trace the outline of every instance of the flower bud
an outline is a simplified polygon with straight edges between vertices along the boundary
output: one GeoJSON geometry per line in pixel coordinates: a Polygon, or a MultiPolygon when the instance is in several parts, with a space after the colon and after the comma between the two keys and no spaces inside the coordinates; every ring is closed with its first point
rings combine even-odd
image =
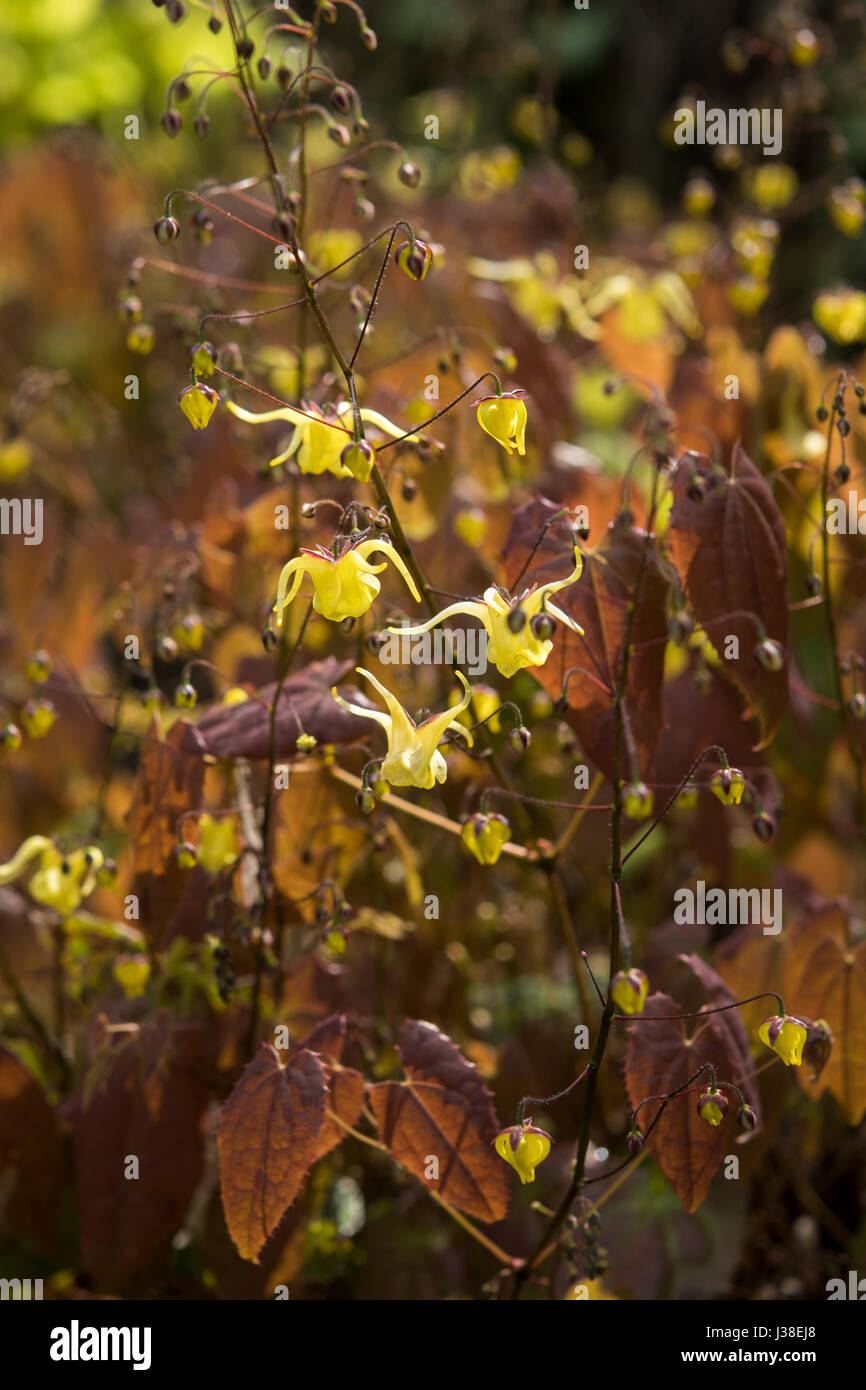
{"type": "Polygon", "coordinates": [[[147,355],[152,351],[155,341],[155,330],[151,325],[142,323],[133,324],[127,335],[126,342],[128,349],[141,355],[147,355]]]}
{"type": "Polygon", "coordinates": [[[653,793],[643,781],[628,784],[623,790],[623,808],[629,819],[640,820],[648,818],[652,813],[654,801],[653,793]]]}
{"type": "Polygon", "coordinates": [[[331,107],[337,114],[346,115],[351,111],[353,103],[352,93],[347,87],[341,84],[337,84],[332,89],[329,101],[331,107]]]}
{"type": "Polygon", "coordinates": [[[417,239],[414,243],[404,242],[397,249],[395,253],[395,262],[410,278],[416,281],[421,281],[426,277],[433,263],[433,253],[429,245],[417,239]]]}
{"type": "Polygon", "coordinates": [[[649,981],[647,976],[642,970],[633,968],[627,971],[621,971],[616,974],[611,982],[610,997],[622,1013],[629,1015],[642,1014],[649,989],[649,981]]]}
{"type": "Polygon", "coordinates": [[[861,692],[857,692],[849,698],[846,704],[846,710],[854,719],[861,720],[866,719],[866,696],[861,692]]]}
{"type": "Polygon", "coordinates": [[[154,233],[157,240],[161,245],[167,245],[176,240],[180,233],[180,224],[173,216],[165,216],[158,219],[154,224],[154,233]]]}
{"type": "Polygon", "coordinates": [[[345,446],[340,455],[340,462],[358,481],[365,482],[369,480],[376,457],[375,449],[365,440],[354,440],[345,446]]]}
{"type": "Polygon", "coordinates": [[[792,1016],[776,1015],[765,1020],[758,1028],[758,1037],[780,1057],[785,1065],[801,1065],[803,1047],[807,1039],[807,1026],[803,1021],[792,1016]]]}
{"type": "Polygon", "coordinates": [[[762,810],[757,813],[753,819],[752,826],[754,832],[758,839],[764,843],[770,842],[775,832],[775,821],[768,813],[762,810]]]}
{"type": "Polygon", "coordinates": [[[118,309],[121,320],[130,323],[139,322],[143,316],[142,301],[136,296],[127,296],[119,302],[118,309]]]}
{"type": "Polygon", "coordinates": [[[325,944],[332,955],[340,955],[345,953],[346,947],[346,934],[342,928],[334,926],[330,929],[325,938],[325,944]]]}
{"type": "Polygon", "coordinates": [[[176,138],[182,128],[183,121],[181,113],[175,107],[169,107],[161,114],[161,123],[167,135],[171,138],[176,138]]]}
{"type": "Polygon", "coordinates": [[[108,859],[98,868],[96,879],[98,886],[105,888],[113,886],[117,879],[117,865],[115,859],[108,859]]]}
{"type": "Polygon", "coordinates": [[[514,749],[519,752],[525,752],[531,744],[531,733],[523,724],[510,731],[509,738],[511,744],[514,749]]]}
{"type": "Polygon", "coordinates": [[[484,865],[492,865],[498,861],[503,847],[510,837],[511,828],[507,818],[496,813],[479,813],[464,821],[461,836],[464,844],[479,862],[484,865]]]}
{"type": "Polygon", "coordinates": [[[26,664],[25,671],[28,679],[38,684],[44,682],[48,677],[52,668],[52,659],[49,653],[43,649],[39,649],[31,654],[26,664]]]}
{"type": "Polygon", "coordinates": [[[219,398],[216,392],[209,386],[198,383],[185,388],[178,397],[178,403],[183,413],[195,429],[204,429],[208,424],[218,403],[219,398]]]}
{"type": "Polygon", "coordinates": [[[645,1137],[642,1132],[637,1126],[633,1126],[626,1139],[626,1145],[630,1155],[635,1156],[643,1150],[646,1142],[645,1137]]]}
{"type": "Polygon", "coordinates": [[[216,354],[215,350],[210,342],[204,341],[190,347],[190,356],[193,368],[199,376],[204,376],[208,377],[212,375],[216,364],[216,354]]]}
{"type": "Polygon", "coordinates": [[[533,635],[540,640],[549,640],[553,637],[555,630],[555,625],[553,620],[546,612],[539,612],[530,621],[530,629],[533,635]]]}
{"type": "Polygon", "coordinates": [[[785,666],[785,656],[783,647],[777,641],[768,638],[761,642],[755,649],[755,657],[759,664],[766,670],[773,672],[780,672],[785,666]]]}
{"type": "Polygon", "coordinates": [[[699,1098],[697,1104],[697,1112],[699,1116],[713,1126],[721,1125],[728,1110],[728,1099],[721,1091],[708,1088],[699,1098]]]}
{"type": "Polygon", "coordinates": [[[738,1126],[745,1131],[750,1132],[755,1130],[757,1123],[757,1115],[754,1109],[748,1105],[741,1105],[738,1110],[736,1118],[738,1126]]]}
{"type": "Polygon", "coordinates": [[[193,127],[194,132],[199,139],[204,139],[208,135],[210,127],[210,117],[205,113],[200,113],[194,118],[193,127]]]}
{"type": "Polygon", "coordinates": [[[371,52],[376,50],[378,42],[376,34],[370,27],[365,25],[361,30],[360,36],[363,44],[371,52]]]}
{"type": "Polygon", "coordinates": [[[259,77],[264,81],[269,77],[272,69],[272,63],[270,58],[265,55],[258,60],[257,67],[259,77]]]}
{"type": "Polygon", "coordinates": [[[527,420],[527,408],[523,397],[526,393],[520,387],[511,392],[484,397],[476,402],[476,414],[479,425],[510,454],[516,450],[522,457],[525,453],[525,436],[527,420]]]}
{"type": "Polygon", "coordinates": [[[211,33],[217,34],[221,31],[223,20],[216,14],[210,16],[208,23],[208,27],[211,33]]]}
{"type": "Polygon", "coordinates": [[[507,619],[507,625],[510,631],[515,635],[521,632],[526,622],[525,610],[516,602],[510,610],[507,619]]]}
{"type": "Polygon", "coordinates": [[[197,862],[197,854],[195,846],[190,841],[183,841],[176,849],[175,856],[176,862],[179,868],[184,869],[191,869],[197,862]]]}
{"type": "Polygon", "coordinates": [[[812,1068],[811,1082],[816,1082],[829,1060],[832,1050],[834,1039],[829,1026],[824,1019],[807,1023],[807,1037],[803,1049],[803,1062],[812,1068]]]}
{"type": "Polygon", "coordinates": [[[741,771],[735,768],[720,768],[713,776],[710,781],[710,788],[720,801],[726,806],[737,805],[741,803],[746,784],[745,779],[741,771]]]}
{"type": "Polygon", "coordinates": [[[237,56],[243,60],[248,60],[252,57],[255,49],[254,41],[247,36],[245,36],[237,42],[237,56]]]}
{"type": "Polygon", "coordinates": [[[183,709],[191,709],[197,704],[197,693],[193,685],[189,681],[179,685],[174,692],[174,701],[175,707],[183,709]]]}
{"type": "Polygon", "coordinates": [[[127,999],[133,999],[141,997],[144,993],[151,971],[151,965],[146,955],[139,955],[122,957],[114,964],[112,973],[114,978],[121,987],[127,999]]]}
{"type": "Polygon", "coordinates": [[[25,731],[30,738],[36,739],[44,737],[49,731],[55,722],[56,714],[53,704],[47,700],[39,698],[31,698],[20,711],[20,719],[25,731]]]}
{"type": "Polygon", "coordinates": [[[532,1125],[531,1120],[525,1120],[522,1125],[515,1125],[502,1131],[494,1138],[494,1144],[497,1154],[517,1172],[523,1185],[535,1180],[535,1168],[548,1157],[551,1146],[551,1138],[547,1133],[532,1125]]]}
{"type": "Polygon", "coordinates": [[[7,722],[0,729],[0,747],[13,752],[20,748],[22,741],[22,735],[20,730],[13,722],[7,722]]]}
{"type": "Polygon", "coordinates": [[[421,179],[421,169],[417,164],[407,161],[400,165],[398,172],[398,177],[403,184],[410,188],[417,188],[421,179]]]}
{"type": "Polygon", "coordinates": [[[375,810],[376,800],[374,793],[369,787],[363,787],[356,794],[356,803],[360,811],[365,815],[370,815],[375,810]]]}

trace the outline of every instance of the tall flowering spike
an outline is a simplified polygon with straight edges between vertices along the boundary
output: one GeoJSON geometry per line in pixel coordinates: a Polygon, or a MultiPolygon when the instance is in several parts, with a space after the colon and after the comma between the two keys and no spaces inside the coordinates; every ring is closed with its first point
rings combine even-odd
{"type": "Polygon", "coordinates": [[[497,1154],[517,1172],[523,1185],[535,1181],[535,1168],[547,1158],[551,1148],[552,1138],[541,1129],[532,1125],[531,1120],[526,1120],[520,1125],[516,1125],[501,1131],[494,1139],[494,1144],[497,1154]]]}
{"type": "Polygon", "coordinates": [[[504,846],[509,840],[511,829],[508,819],[497,813],[478,813],[464,822],[461,833],[462,842],[482,865],[491,865],[497,862],[504,846]]]}
{"type": "Polygon", "coordinates": [[[214,389],[201,383],[187,387],[179,394],[178,401],[180,408],[195,430],[206,428],[217,406],[219,398],[214,389]]]}
{"type": "Polygon", "coordinates": [[[724,1093],[714,1088],[708,1088],[699,1098],[697,1104],[697,1114],[711,1125],[716,1127],[721,1125],[727,1113],[729,1105],[728,1100],[724,1093]]]}
{"type": "MultiPolygon", "coordinates": [[[[251,424],[265,424],[277,421],[284,421],[294,426],[288,445],[283,451],[270,460],[270,465],[275,466],[293,457],[302,473],[313,475],[329,473],[342,478],[356,477],[362,480],[365,469],[368,478],[376,455],[370,458],[362,448],[361,455],[346,452],[358,448],[352,439],[353,414],[351,404],[344,401],[338,405],[333,416],[326,416],[316,404],[306,405],[302,410],[287,405],[275,410],[258,413],[249,412],[229,400],[227,407],[238,419],[251,424]]],[[[393,438],[403,437],[405,432],[386,417],[372,409],[362,408],[359,412],[364,423],[393,438]]],[[[406,435],[407,442],[418,442],[419,435],[406,435]]]]}
{"type": "Polygon", "coordinates": [[[649,989],[649,981],[647,976],[640,968],[616,973],[611,983],[610,995],[616,1005],[624,1014],[633,1015],[642,1013],[649,989]]]}
{"type": "Polygon", "coordinates": [[[721,768],[713,776],[710,781],[710,788],[720,801],[727,806],[740,804],[745,790],[746,782],[744,775],[738,768],[721,768]]]}
{"type": "Polygon", "coordinates": [[[398,552],[387,540],[369,539],[353,544],[348,540],[338,556],[322,548],[304,550],[284,566],[280,576],[275,606],[277,627],[282,625],[284,609],[296,598],[305,574],[309,575],[314,588],[313,609],[331,621],[340,622],[347,618],[357,618],[369,610],[381,587],[377,575],[387,568],[386,562],[376,565],[371,564],[367,557],[374,552],[380,552],[397,568],[415,600],[420,602],[420,596],[410,572],[398,552]]]}
{"type": "Polygon", "coordinates": [[[527,419],[527,408],[523,399],[525,392],[519,388],[511,392],[488,396],[477,402],[477,419],[482,428],[510,454],[516,450],[519,455],[525,455],[525,435],[527,419]]]}
{"type": "Polygon", "coordinates": [[[785,1065],[801,1065],[803,1059],[802,1055],[808,1032],[807,1025],[801,1020],[789,1015],[775,1015],[765,1020],[758,1028],[758,1037],[781,1058],[785,1065]]]}
{"type": "Polygon", "coordinates": [[[380,777],[392,786],[411,786],[427,789],[446,780],[447,765],[437,746],[445,732],[453,728],[472,744],[472,736],[458,721],[457,716],[469,704],[471,689],[461,672],[456,673],[464,689],[464,696],[459,704],[417,725],[392,693],[383,686],[373,675],[362,668],[356,668],[357,672],[371,683],[385,701],[388,714],[346,702],[333,687],[332,696],[341,708],[360,717],[375,720],[386,732],[388,743],[387,754],[381,766],[380,777]]]}
{"type": "Polygon", "coordinates": [[[97,846],[89,845],[64,854],[51,840],[41,836],[33,836],[25,840],[11,860],[0,866],[0,884],[10,882],[19,877],[33,860],[38,859],[38,865],[29,883],[29,895],[37,902],[53,908],[65,916],[74,912],[80,904],[96,887],[99,873],[105,862],[103,853],[97,846]]]}
{"type": "Polygon", "coordinates": [[[567,587],[578,580],[582,570],[582,558],[576,548],[574,554],[575,565],[571,573],[563,579],[532,588],[512,600],[494,585],[485,591],[482,601],[466,600],[451,605],[425,623],[414,627],[392,628],[387,630],[411,637],[426,632],[450,617],[461,614],[476,618],[484,625],[488,639],[487,656],[503,676],[510,677],[523,668],[544,665],[553,648],[552,638],[546,635],[545,626],[538,621],[543,618],[554,618],[578,634],[583,635],[583,629],[549,600],[549,595],[567,587]]]}

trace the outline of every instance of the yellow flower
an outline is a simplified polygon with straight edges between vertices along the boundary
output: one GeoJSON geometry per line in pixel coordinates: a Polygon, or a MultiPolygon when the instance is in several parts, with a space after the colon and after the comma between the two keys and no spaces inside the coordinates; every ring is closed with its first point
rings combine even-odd
{"type": "Polygon", "coordinates": [[[234,818],[230,816],[214,818],[204,813],[198,820],[199,835],[196,855],[197,861],[209,874],[214,875],[235,863],[238,857],[237,831],[234,818]]]}
{"type": "MultiPolygon", "coordinates": [[[[287,448],[269,461],[273,467],[294,456],[302,473],[316,475],[328,472],[343,478],[355,476],[352,469],[340,457],[353,438],[351,426],[353,418],[351,404],[345,402],[338,405],[334,416],[326,416],[316,404],[308,405],[302,410],[288,405],[272,411],[252,413],[229,401],[226,406],[238,418],[249,424],[266,424],[280,419],[291,423],[294,428],[287,448]]],[[[362,408],[359,414],[365,423],[394,438],[404,435],[404,431],[376,411],[362,408]]],[[[408,435],[406,440],[417,443],[418,435],[408,435]]]]}
{"type": "Polygon", "coordinates": [[[315,611],[332,621],[339,622],[346,618],[357,618],[369,610],[381,587],[377,575],[387,567],[385,562],[378,565],[371,564],[367,557],[374,552],[380,552],[390,559],[402,576],[416,601],[421,599],[412,577],[400,555],[387,540],[373,538],[356,543],[346,540],[338,557],[323,548],[304,549],[284,566],[280,576],[275,606],[277,628],[281,625],[284,610],[296,597],[305,574],[309,574],[313,584],[313,606],[315,611]]]}
{"type": "Polygon", "coordinates": [[[642,780],[626,785],[623,789],[623,807],[626,815],[630,818],[636,820],[648,818],[652,813],[654,801],[653,793],[642,780]]]}
{"type": "Polygon", "coordinates": [[[123,990],[126,998],[133,999],[141,997],[144,993],[151,971],[150,963],[147,957],[141,954],[132,956],[126,956],[117,961],[113,967],[113,976],[123,990]]]}
{"type": "Polygon", "coordinates": [[[488,814],[478,813],[464,822],[461,835],[464,844],[479,862],[484,865],[491,865],[497,862],[504,846],[509,840],[511,828],[507,818],[497,813],[488,814]]]}
{"type": "Polygon", "coordinates": [[[29,894],[35,901],[54,908],[64,916],[72,914],[97,885],[97,876],[105,861],[103,853],[98,847],[90,845],[65,854],[48,838],[41,836],[31,836],[23,842],[11,860],[0,866],[0,884],[11,882],[20,876],[30,862],[38,857],[39,865],[29,884],[29,894]]]}
{"type": "Polygon", "coordinates": [[[525,434],[527,419],[527,409],[523,397],[525,393],[520,389],[507,393],[485,397],[477,402],[477,419],[482,428],[501,445],[509,454],[516,450],[519,455],[525,455],[525,434]]]}
{"type": "Polygon", "coordinates": [[[343,709],[362,718],[373,719],[385,729],[389,749],[380,769],[380,777],[393,786],[412,786],[427,789],[446,780],[447,765],[437,746],[445,731],[454,728],[472,745],[472,735],[462,727],[456,717],[469,703],[472,691],[459,670],[457,676],[464,688],[464,696],[459,705],[429,718],[418,726],[393,695],[372,675],[362,668],[356,668],[358,674],[368,679],[383,698],[388,708],[389,714],[348,703],[332,687],[332,696],[343,709]]]}
{"type": "Polygon", "coordinates": [[[781,1058],[785,1065],[801,1065],[803,1048],[807,1038],[807,1026],[800,1020],[791,1016],[775,1015],[765,1020],[758,1028],[758,1037],[781,1058]]]}
{"type": "Polygon", "coordinates": [[[721,1091],[708,1088],[699,1098],[697,1105],[697,1111],[700,1117],[715,1127],[722,1124],[728,1109],[728,1099],[721,1091]]]}
{"type": "Polygon", "coordinates": [[[649,989],[649,980],[645,973],[637,968],[626,971],[621,971],[616,974],[611,983],[610,995],[613,1001],[624,1014],[633,1015],[642,1013],[649,989]]]}
{"type": "Polygon", "coordinates": [[[531,1120],[525,1120],[522,1125],[516,1125],[502,1131],[495,1137],[494,1144],[497,1154],[517,1172],[523,1185],[535,1181],[535,1168],[548,1157],[551,1146],[551,1138],[547,1133],[532,1125],[531,1120]]]}
{"type": "Polygon", "coordinates": [[[206,428],[220,399],[212,387],[199,383],[185,388],[178,397],[178,403],[182,411],[194,428],[198,430],[206,428]]]}
{"type": "Polygon", "coordinates": [[[718,770],[710,780],[710,788],[720,801],[727,806],[740,804],[747,784],[740,769],[726,767],[718,770]]]}
{"type": "Polygon", "coordinates": [[[821,292],[813,302],[812,316],[819,328],[837,343],[848,344],[866,340],[866,292],[844,287],[821,292]]]}
{"type": "Polygon", "coordinates": [[[566,578],[528,589],[513,599],[497,586],[492,586],[484,592],[483,601],[467,600],[450,605],[426,623],[413,627],[387,629],[409,637],[426,632],[449,617],[464,614],[478,619],[484,626],[488,639],[487,657],[506,678],[523,668],[544,665],[553,647],[551,635],[554,618],[579,635],[583,635],[583,629],[566,614],[549,602],[548,595],[567,587],[578,579],[582,570],[582,560],[579,551],[574,549],[575,567],[566,578]]]}

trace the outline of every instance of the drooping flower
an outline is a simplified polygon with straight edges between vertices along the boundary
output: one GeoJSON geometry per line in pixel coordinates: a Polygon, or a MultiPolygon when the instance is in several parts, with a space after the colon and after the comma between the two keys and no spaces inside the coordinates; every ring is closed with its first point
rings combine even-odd
{"type": "Polygon", "coordinates": [[[610,995],[613,1001],[624,1014],[633,1015],[642,1013],[649,989],[649,981],[647,975],[638,968],[616,973],[611,983],[610,995]]]}
{"type": "Polygon", "coordinates": [[[729,1104],[727,1098],[724,1093],[714,1088],[708,1088],[699,1098],[697,1104],[697,1111],[700,1117],[715,1127],[721,1125],[727,1113],[729,1104]]]}
{"type": "MultiPolygon", "coordinates": [[[[357,476],[340,456],[353,439],[352,426],[353,416],[351,404],[347,402],[339,403],[333,416],[326,416],[317,404],[305,404],[303,409],[287,406],[275,410],[258,413],[249,412],[230,400],[226,406],[238,419],[251,424],[266,424],[278,420],[288,422],[294,426],[287,448],[269,461],[273,467],[294,456],[302,473],[316,475],[328,472],[342,478],[357,476]]],[[[405,435],[405,431],[374,410],[362,408],[360,414],[363,422],[394,438],[405,435]]],[[[417,442],[418,435],[407,435],[408,442],[417,442]]]]}
{"type": "Polygon", "coordinates": [[[421,599],[413,579],[401,556],[387,540],[376,538],[354,542],[347,538],[336,556],[325,548],[304,549],[284,566],[279,579],[275,608],[277,627],[281,626],[284,610],[296,597],[305,574],[309,574],[314,590],[313,609],[335,623],[347,618],[357,618],[369,610],[381,587],[377,575],[387,568],[386,562],[376,565],[370,563],[368,556],[378,551],[393,563],[404,579],[415,600],[421,599]]]}
{"type": "Polygon", "coordinates": [[[806,1024],[798,1018],[788,1015],[775,1015],[765,1020],[758,1028],[758,1037],[781,1058],[785,1065],[801,1065],[803,1048],[807,1038],[808,1030],[806,1024]]]}
{"type": "Polygon", "coordinates": [[[78,848],[65,855],[47,836],[30,836],[20,846],[11,860],[0,866],[0,884],[11,882],[20,876],[32,861],[38,858],[38,866],[29,883],[28,890],[34,900],[44,905],[52,907],[65,916],[72,914],[97,885],[98,875],[105,862],[103,853],[97,846],[91,845],[78,848]]]}
{"type": "Polygon", "coordinates": [[[583,629],[566,614],[549,601],[549,595],[567,587],[578,579],[582,570],[582,561],[579,550],[575,549],[575,568],[564,579],[528,589],[514,599],[498,586],[492,586],[485,591],[482,600],[464,600],[449,606],[427,622],[414,627],[387,629],[409,637],[424,633],[448,618],[461,613],[476,618],[484,625],[488,638],[487,657],[506,678],[523,668],[544,665],[553,647],[551,618],[555,618],[577,634],[583,635],[583,629]]]}
{"type": "Polygon", "coordinates": [[[519,455],[525,455],[525,435],[527,420],[527,409],[523,398],[525,391],[518,389],[511,392],[485,397],[476,402],[478,424],[510,454],[516,450],[519,455]]]}
{"type": "Polygon", "coordinates": [[[464,689],[463,699],[458,705],[431,717],[417,725],[393,694],[382,685],[373,675],[362,668],[356,668],[358,674],[368,679],[385,701],[389,712],[385,713],[352,704],[341,697],[335,687],[331,694],[341,708],[360,717],[374,720],[382,726],[387,735],[388,751],[380,770],[381,778],[393,786],[412,786],[428,789],[446,780],[447,764],[437,745],[446,731],[454,728],[472,745],[472,735],[461,726],[456,716],[467,706],[471,697],[471,688],[460,671],[456,673],[464,689]]]}
{"type": "Polygon", "coordinates": [[[739,769],[726,767],[718,770],[710,780],[710,788],[724,806],[740,805],[746,786],[746,781],[744,775],[739,769]]]}
{"type": "Polygon", "coordinates": [[[535,1181],[535,1168],[546,1159],[550,1151],[552,1141],[550,1135],[533,1125],[531,1120],[525,1120],[522,1124],[513,1126],[499,1132],[494,1139],[494,1144],[497,1154],[517,1172],[523,1185],[535,1181]]]}
{"type": "Polygon", "coordinates": [[[208,814],[202,814],[198,820],[198,840],[196,860],[209,874],[215,875],[236,862],[239,854],[236,822],[234,816],[212,817],[208,814]]]}
{"type": "Polygon", "coordinates": [[[219,397],[214,389],[202,383],[186,387],[179,395],[178,402],[181,410],[196,430],[204,429],[208,424],[219,402],[219,397]]]}
{"type": "Polygon", "coordinates": [[[626,815],[630,818],[636,820],[646,819],[652,813],[654,801],[653,793],[643,781],[627,784],[623,789],[623,807],[626,815]]]}
{"type": "Polygon", "coordinates": [[[511,828],[507,819],[499,813],[479,813],[464,821],[461,836],[464,844],[479,862],[484,865],[491,865],[496,863],[500,857],[503,847],[509,840],[511,828]]]}

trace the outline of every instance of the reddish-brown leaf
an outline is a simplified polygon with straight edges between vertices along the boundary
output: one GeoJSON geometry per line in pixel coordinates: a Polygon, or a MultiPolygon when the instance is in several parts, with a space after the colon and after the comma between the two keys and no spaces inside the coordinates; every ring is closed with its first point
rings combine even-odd
{"type": "Polygon", "coordinates": [[[408,1078],[406,1082],[384,1082],[371,1087],[370,1096],[380,1135],[395,1159],[445,1200],[483,1222],[503,1220],[508,1210],[508,1171],[496,1155],[491,1143],[499,1128],[490,1094],[476,1069],[434,1025],[409,1019],[404,1025],[399,1049],[408,1078]],[[438,1178],[429,1176],[432,1157],[438,1161],[438,1178]]]}
{"type": "Polygon", "coordinates": [[[62,1183],[62,1152],[56,1113],[49,1104],[39,1083],[12,1052],[0,1046],[0,1183],[5,1188],[11,1171],[13,1184],[5,1208],[5,1220],[10,1228],[29,1242],[50,1253],[56,1244],[62,1183]]]}
{"type": "Polygon", "coordinates": [[[142,749],[133,800],[127,817],[129,832],[134,848],[136,873],[164,874],[178,842],[178,825],[183,812],[200,807],[204,773],[201,742],[194,727],[184,720],[177,720],[164,740],[151,731],[142,749]]]}
{"type": "Polygon", "coordinates": [[[326,1115],[319,1138],[319,1148],[317,1157],[321,1157],[342,1142],[346,1135],[345,1125],[354,1126],[360,1116],[364,1101],[365,1082],[363,1076],[356,1070],[341,1066],[340,1061],[346,1034],[346,1015],[335,1014],[323,1020],[300,1045],[300,1049],[316,1052],[324,1062],[329,1088],[326,1104],[326,1115]]]}
{"type": "Polygon", "coordinates": [[[295,1198],[310,1167],[319,1154],[319,1138],[325,1116],[326,1074],[320,1057],[306,1050],[293,1054],[283,1066],[276,1050],[264,1043],[240,1076],[223,1108],[218,1133],[222,1198],[228,1229],[241,1256],[258,1263],[259,1252],[295,1198]]]}
{"type": "Polygon", "coordinates": [[[738,442],[733,451],[728,477],[722,477],[705,456],[691,455],[681,460],[674,477],[674,498],[669,531],[672,555],[690,604],[722,659],[722,668],[744,696],[759,723],[760,735],[755,748],[763,748],[772,740],[788,704],[787,640],[788,633],[786,532],[782,515],[764,478],[738,442]],[[786,661],[782,671],[769,671],[762,666],[755,655],[761,628],[785,649],[786,661]],[[692,472],[707,483],[707,493],[700,502],[687,495],[692,472]],[[733,635],[739,640],[739,658],[724,660],[725,639],[733,635]]]}
{"type": "MultiPolygon", "coordinates": [[[[559,626],[554,637],[554,648],[545,664],[534,671],[539,681],[555,699],[562,693],[568,671],[577,667],[568,684],[569,719],[587,755],[608,774],[612,776],[614,718],[611,697],[621,673],[629,603],[641,577],[640,600],[632,620],[630,641],[632,646],[626,702],[642,773],[646,774],[662,725],[662,700],[668,583],[652,544],[647,550],[645,530],[612,523],[595,552],[585,556],[583,574],[576,584],[555,595],[555,602],[584,628],[585,639],[559,626]]],[[[549,527],[522,577],[520,573],[544,528],[560,507],[546,499],[536,499],[517,511],[503,556],[507,584],[513,593],[566,575],[572,563],[573,539],[570,528],[562,521],[549,527]]]]}
{"type": "MultiPolygon", "coordinates": [[[[354,664],[329,657],[289,677],[283,686],[277,708],[275,739],[276,756],[287,757],[297,754],[296,742],[300,731],[313,736],[320,743],[342,744],[369,736],[368,721],[342,710],[331,696],[331,688],[339,683],[354,664]]],[[[263,688],[255,697],[239,704],[215,706],[201,717],[197,729],[207,752],[218,757],[245,757],[253,760],[268,758],[270,745],[270,707],[277,687],[273,684],[263,688]]],[[[368,698],[353,687],[341,687],[341,693],[354,703],[375,708],[368,698]]]]}
{"type": "Polygon", "coordinates": [[[99,1284],[115,1292],[127,1285],[165,1249],[181,1222],[201,1174],[203,1151],[201,1123],[208,1096],[204,1063],[205,1036],[199,1025],[175,1023],[168,1014],[160,1014],[113,1050],[99,1057],[92,1077],[70,1109],[75,1149],[84,1264],[99,1284]],[[130,1154],[139,1158],[139,1178],[127,1178],[123,1170],[130,1154]]]}
{"type": "Polygon", "coordinates": [[[833,907],[817,916],[792,942],[786,959],[782,993],[789,1013],[811,1020],[823,1019],[830,1027],[834,1039],[831,1053],[824,1069],[814,1082],[811,1069],[806,1062],[796,1070],[802,1089],[815,1099],[827,1088],[838,1101],[848,1123],[856,1126],[866,1113],[866,942],[851,944],[845,913],[833,907]]]}
{"type": "MultiPolygon", "coordinates": [[[[633,1108],[648,1096],[664,1095],[682,1085],[705,1061],[714,1065],[718,1081],[732,1082],[742,1089],[748,1103],[758,1110],[760,1104],[754,1083],[744,1080],[751,1070],[747,1035],[735,1009],[693,1020],[693,1033],[687,1033],[686,1020],[632,1023],[630,1027],[626,1061],[626,1085],[633,1108]]],[[[737,1099],[728,1091],[729,1112],[721,1126],[715,1128],[697,1114],[697,1095],[688,1093],[669,1102],[649,1138],[648,1147],[687,1211],[694,1211],[704,1199],[716,1170],[735,1139],[737,1099]]],[[[682,958],[703,984],[709,1006],[734,1002],[719,976],[695,956],[682,958]]],[[[670,996],[656,993],[647,1001],[644,1018],[679,1014],[680,1008],[670,996]]],[[[663,1105],[653,1101],[640,1110],[639,1125],[645,1133],[663,1105]]],[[[710,1080],[706,1072],[697,1083],[704,1089],[710,1080]]]]}

